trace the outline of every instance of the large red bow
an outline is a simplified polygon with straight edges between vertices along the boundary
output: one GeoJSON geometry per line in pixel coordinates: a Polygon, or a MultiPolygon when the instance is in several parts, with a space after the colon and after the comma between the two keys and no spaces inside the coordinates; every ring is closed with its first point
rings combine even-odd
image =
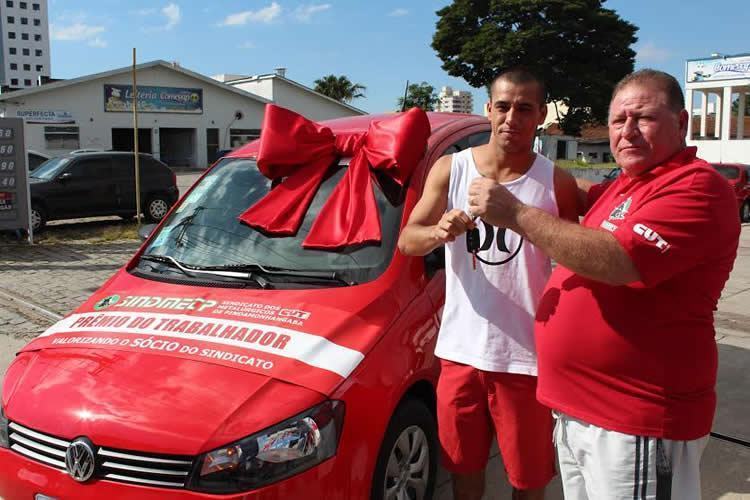
{"type": "Polygon", "coordinates": [[[426,113],[417,107],[384,120],[372,121],[367,133],[344,133],[335,136],[329,128],[308,120],[300,115],[269,103],[265,112],[257,162],[259,170],[270,179],[286,178],[238,218],[243,222],[272,235],[288,236],[296,234],[327,170],[337,157],[352,157],[348,170],[320,211],[303,243],[305,248],[334,249],[350,245],[379,242],[381,237],[379,212],[375,201],[369,168],[382,170],[399,184],[403,186],[424,154],[431,130],[426,113]]]}

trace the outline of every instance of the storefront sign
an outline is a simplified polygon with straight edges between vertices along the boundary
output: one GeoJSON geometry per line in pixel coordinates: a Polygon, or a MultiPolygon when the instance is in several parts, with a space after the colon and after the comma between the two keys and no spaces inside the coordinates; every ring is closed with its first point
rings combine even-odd
{"type": "Polygon", "coordinates": [[[687,82],[727,80],[742,78],[750,78],[750,55],[743,56],[727,57],[687,61],[687,73],[686,71],[687,82]]]}
{"type": "Polygon", "coordinates": [[[23,133],[24,125],[23,120],[19,118],[0,118],[0,230],[28,229],[30,224],[29,217],[29,197],[26,158],[23,133]]]}
{"type": "MultiPolygon", "coordinates": [[[[139,112],[159,113],[180,113],[199,114],[203,113],[202,102],[202,89],[152,86],[137,86],[138,95],[137,99],[139,112]]],[[[109,112],[130,112],[132,108],[133,94],[131,85],[122,85],[104,84],[104,111],[109,112]]]]}
{"type": "Polygon", "coordinates": [[[22,119],[27,123],[43,123],[66,124],[70,124],[75,123],[73,116],[70,112],[62,110],[32,109],[20,109],[16,111],[16,117],[22,119]]]}

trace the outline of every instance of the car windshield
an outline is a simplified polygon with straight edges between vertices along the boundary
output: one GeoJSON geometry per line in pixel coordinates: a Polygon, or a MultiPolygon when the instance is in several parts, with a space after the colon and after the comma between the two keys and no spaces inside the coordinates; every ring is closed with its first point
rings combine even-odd
{"type": "Polygon", "coordinates": [[[738,179],[740,170],[736,167],[713,164],[713,167],[724,177],[728,179],[738,179]]]}
{"type": "Polygon", "coordinates": [[[48,160],[35,169],[31,175],[31,177],[49,180],[53,179],[72,159],[64,157],[59,157],[48,160]]]}
{"type": "Polygon", "coordinates": [[[331,166],[311,204],[296,235],[285,237],[268,236],[239,221],[240,215],[269,192],[272,182],[260,173],[253,159],[224,158],[195,187],[165,222],[144,251],[144,255],[151,257],[167,256],[185,266],[216,269],[225,266],[254,266],[299,271],[324,271],[350,283],[360,283],[375,279],[387,268],[394,251],[401,219],[403,199],[401,187],[383,176],[376,176],[373,186],[381,221],[382,240],[380,244],[360,245],[342,248],[336,251],[327,251],[303,248],[302,243],[322,206],[343,176],[347,167],[338,163],[331,166]]]}

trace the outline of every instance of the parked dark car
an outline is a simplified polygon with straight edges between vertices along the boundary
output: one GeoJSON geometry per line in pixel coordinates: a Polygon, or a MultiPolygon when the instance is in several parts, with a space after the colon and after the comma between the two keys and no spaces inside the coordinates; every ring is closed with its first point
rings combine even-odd
{"type": "MultiPolygon", "coordinates": [[[[74,218],[110,215],[119,215],[126,218],[135,216],[136,212],[134,154],[126,152],[97,152],[64,155],[49,160],[30,173],[30,185],[32,212],[32,226],[34,230],[42,229],[47,221],[74,218]]],[[[168,166],[147,154],[140,154],[141,207],[145,218],[150,221],[159,221],[166,215],[179,196],[175,175],[168,166]]]]}
{"type": "Polygon", "coordinates": [[[750,165],[742,164],[714,163],[713,166],[719,173],[727,179],[735,192],[740,212],[740,217],[742,222],[750,222],[750,165]]]}
{"type": "Polygon", "coordinates": [[[36,151],[31,150],[27,150],[28,166],[28,170],[32,171],[39,167],[43,163],[50,159],[50,157],[36,151]]]}

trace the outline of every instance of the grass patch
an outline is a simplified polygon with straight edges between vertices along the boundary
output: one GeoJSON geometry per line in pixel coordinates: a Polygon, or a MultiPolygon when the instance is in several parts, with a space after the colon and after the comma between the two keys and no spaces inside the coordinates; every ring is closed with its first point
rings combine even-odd
{"type": "Polygon", "coordinates": [[[554,162],[557,166],[568,169],[571,168],[596,168],[609,169],[616,168],[617,164],[613,162],[607,163],[587,163],[581,162],[577,160],[555,160],[554,162]]]}
{"type": "MultiPolygon", "coordinates": [[[[137,226],[135,220],[128,220],[112,219],[100,220],[87,220],[72,223],[63,221],[50,223],[44,230],[34,235],[34,243],[42,245],[53,245],[66,243],[85,244],[95,244],[122,241],[138,241],[137,226]]],[[[0,234],[0,243],[13,243],[19,241],[14,233],[5,232],[0,234]]],[[[26,242],[23,238],[20,242],[26,242]]]]}

